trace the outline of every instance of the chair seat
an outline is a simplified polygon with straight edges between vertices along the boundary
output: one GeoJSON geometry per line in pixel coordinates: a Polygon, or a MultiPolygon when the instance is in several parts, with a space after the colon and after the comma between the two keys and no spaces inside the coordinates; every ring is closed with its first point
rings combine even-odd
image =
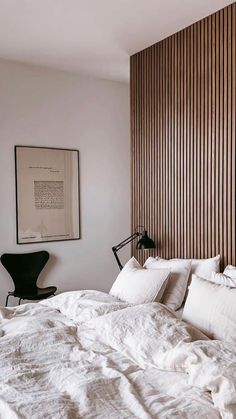
{"type": "Polygon", "coordinates": [[[53,286],[48,286],[50,287],[41,288],[37,288],[37,289],[36,293],[32,294],[21,293],[13,292],[9,293],[9,295],[13,295],[15,297],[22,298],[20,299],[39,300],[44,299],[52,295],[57,291],[57,287],[53,286]]]}

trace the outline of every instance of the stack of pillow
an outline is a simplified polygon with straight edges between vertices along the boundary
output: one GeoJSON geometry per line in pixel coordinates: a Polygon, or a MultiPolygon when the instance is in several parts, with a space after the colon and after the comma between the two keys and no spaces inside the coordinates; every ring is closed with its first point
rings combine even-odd
{"type": "Polygon", "coordinates": [[[130,259],[119,274],[110,291],[110,294],[120,299],[130,303],[138,304],[156,301],[161,302],[170,308],[175,311],[180,308],[184,300],[188,284],[192,274],[196,274],[210,280],[212,272],[219,272],[220,256],[208,259],[173,259],[167,260],[157,257],[158,258],[149,257],[142,268],[134,257],[130,259]]]}
{"type": "Polygon", "coordinates": [[[110,294],[129,303],[140,304],[156,301],[160,302],[175,311],[179,309],[185,301],[182,319],[187,322],[198,328],[210,338],[215,339],[220,339],[236,343],[236,267],[228,264],[223,273],[219,273],[220,269],[220,255],[207,259],[174,259],[166,260],[159,257],[155,258],[149,257],[142,267],[134,257],[130,259],[119,274],[110,291],[110,294]]]}

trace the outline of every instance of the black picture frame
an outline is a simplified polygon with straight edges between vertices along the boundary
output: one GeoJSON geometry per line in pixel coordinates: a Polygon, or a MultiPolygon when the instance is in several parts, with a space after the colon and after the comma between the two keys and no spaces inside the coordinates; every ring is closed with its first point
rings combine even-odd
{"type": "MultiPolygon", "coordinates": [[[[79,160],[79,150],[67,148],[63,148],[38,146],[14,145],[15,174],[15,188],[16,210],[16,241],[18,245],[27,244],[44,243],[73,240],[77,240],[81,239],[80,201],[80,183],[79,160]],[[22,192],[30,181],[28,178],[30,173],[22,173],[27,171],[27,161],[22,162],[22,151],[33,151],[32,155],[34,156],[38,149],[42,156],[42,151],[53,153],[54,152],[60,152],[66,156],[65,160],[71,160],[67,157],[71,154],[71,159],[73,163],[70,168],[72,172],[71,179],[67,179],[65,173],[67,169],[64,169],[64,180],[43,180],[40,176],[40,180],[34,180],[34,185],[42,183],[38,188],[37,198],[34,197],[34,205],[40,205],[35,209],[41,211],[41,218],[44,219],[45,213],[43,215],[43,210],[48,213],[57,211],[58,219],[61,219],[60,214],[60,209],[64,214],[64,220],[69,219],[68,224],[74,225],[74,231],[66,232],[66,226],[59,225],[65,228],[65,233],[53,234],[49,234],[38,236],[22,236],[22,218],[24,218],[23,210],[21,204],[24,198],[22,192]],[[66,199],[65,192],[65,185],[73,181],[73,193],[70,194],[70,200],[66,199]],[[48,203],[48,207],[44,209],[43,205],[47,205],[46,199],[49,194],[52,199],[48,203]],[[44,186],[49,183],[54,184],[48,193],[48,187],[44,186]],[[63,183],[63,187],[55,188],[55,183],[63,183]],[[69,210],[69,201],[71,201],[71,214],[69,210]],[[53,201],[53,190],[56,193],[53,201]],[[55,204],[61,206],[56,208],[55,204]],[[24,188],[21,183],[24,182],[24,188]],[[21,169],[23,165],[24,170],[21,169]]],[[[47,166],[29,166],[28,168],[48,172],[51,167],[47,166]]],[[[66,167],[71,165],[67,162],[66,167]]],[[[41,155],[39,161],[43,160],[41,155]]],[[[50,171],[54,174],[56,171],[50,171]]],[[[27,202],[29,198],[27,193],[27,202]]],[[[27,205],[24,201],[24,207],[27,205]]],[[[53,162],[55,165],[56,158],[53,162]]],[[[47,221],[49,224],[50,218],[47,221]]],[[[48,225],[46,228],[50,228],[48,225]]],[[[30,232],[30,224],[29,229],[30,232]]]]}

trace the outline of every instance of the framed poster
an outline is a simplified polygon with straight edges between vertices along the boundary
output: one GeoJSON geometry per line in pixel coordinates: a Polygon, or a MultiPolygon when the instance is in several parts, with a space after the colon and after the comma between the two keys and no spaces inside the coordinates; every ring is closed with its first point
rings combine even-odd
{"type": "Polygon", "coordinates": [[[16,199],[17,239],[18,244],[80,239],[79,193],[79,152],[76,150],[51,148],[41,147],[15,146],[16,199]]]}

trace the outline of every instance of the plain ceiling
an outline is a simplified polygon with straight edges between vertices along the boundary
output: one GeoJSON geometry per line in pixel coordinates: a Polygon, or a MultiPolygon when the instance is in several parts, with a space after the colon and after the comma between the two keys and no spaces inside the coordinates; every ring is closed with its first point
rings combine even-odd
{"type": "Polygon", "coordinates": [[[129,81],[129,56],[151,45],[228,5],[232,3],[232,0],[93,0],[0,0],[0,58],[44,66],[111,80],[122,81],[129,81]]]}

